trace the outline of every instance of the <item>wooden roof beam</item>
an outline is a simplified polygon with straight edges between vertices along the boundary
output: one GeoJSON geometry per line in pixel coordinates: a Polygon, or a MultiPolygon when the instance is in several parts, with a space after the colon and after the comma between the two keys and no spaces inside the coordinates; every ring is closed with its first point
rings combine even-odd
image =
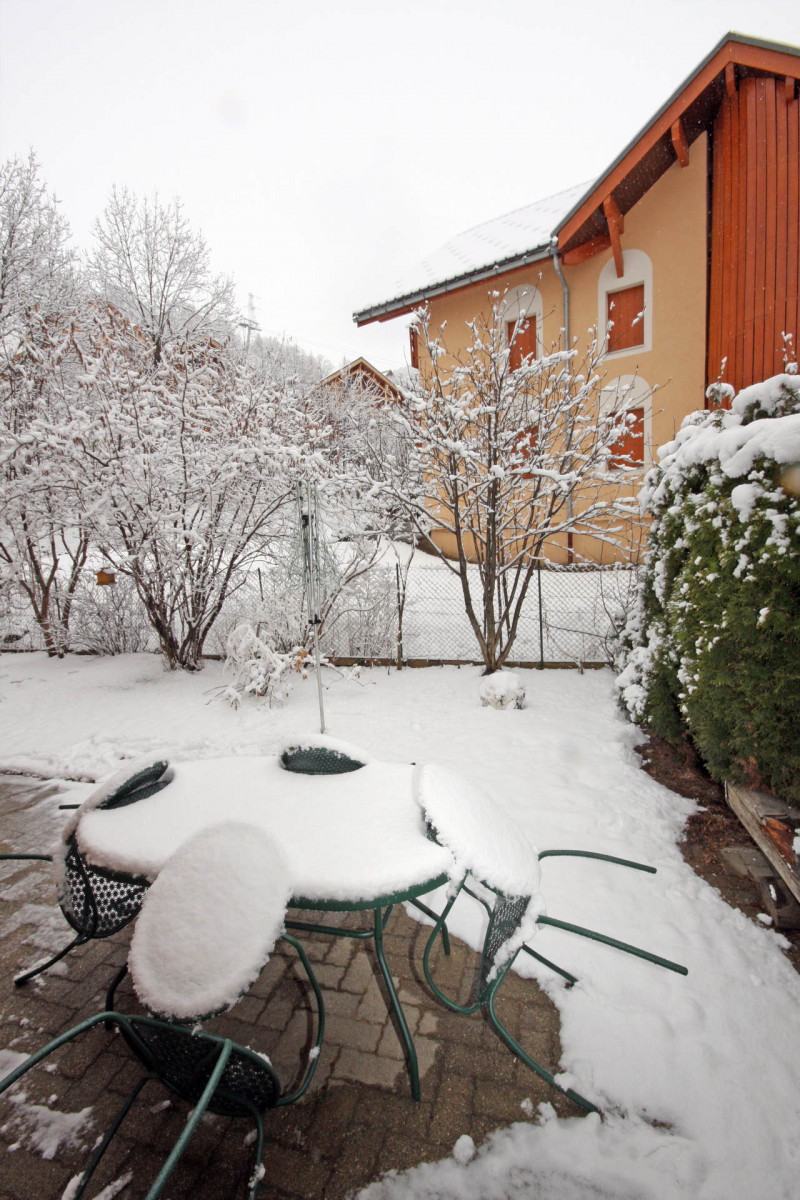
{"type": "Polygon", "coordinates": [[[727,94],[730,99],[734,99],[737,91],[736,72],[734,62],[730,61],[725,64],[725,85],[727,94]]]}
{"type": "Polygon", "coordinates": [[[611,192],[603,201],[603,210],[608,226],[609,235],[615,266],[616,274],[619,279],[624,275],[623,254],[621,243],[621,235],[624,229],[624,217],[611,192]]]}
{"type": "Polygon", "coordinates": [[[685,132],[682,118],[679,117],[671,126],[671,136],[672,144],[681,167],[683,168],[689,166],[689,147],[685,132]]]}
{"type": "Polygon", "coordinates": [[[611,237],[607,234],[601,234],[562,255],[562,263],[567,266],[576,266],[588,260],[611,246],[611,237]]]}

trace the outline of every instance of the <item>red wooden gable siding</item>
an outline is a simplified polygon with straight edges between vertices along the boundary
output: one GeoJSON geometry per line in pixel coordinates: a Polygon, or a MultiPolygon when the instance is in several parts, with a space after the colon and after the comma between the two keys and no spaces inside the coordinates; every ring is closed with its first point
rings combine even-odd
{"type": "Polygon", "coordinates": [[[786,84],[784,79],[747,77],[741,80],[735,95],[725,94],[714,125],[708,332],[707,383],[721,378],[738,389],[783,370],[783,332],[792,333],[796,350],[800,321],[798,281],[800,274],[800,108],[793,80],[786,84]]]}
{"type": "Polygon", "coordinates": [[[614,323],[608,334],[608,353],[624,349],[642,346],[644,342],[644,284],[607,294],[607,321],[614,323]]]}
{"type": "Polygon", "coordinates": [[[524,320],[507,322],[507,335],[510,349],[509,356],[509,370],[517,370],[522,364],[523,359],[537,356],[537,339],[536,316],[531,316],[524,320]],[[513,336],[516,328],[516,337],[513,336]]]}

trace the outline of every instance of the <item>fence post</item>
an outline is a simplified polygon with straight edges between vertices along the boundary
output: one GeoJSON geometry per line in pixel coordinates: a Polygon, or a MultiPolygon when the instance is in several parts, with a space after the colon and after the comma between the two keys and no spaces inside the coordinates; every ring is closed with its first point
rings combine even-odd
{"type": "Polygon", "coordinates": [[[403,639],[402,635],[403,613],[403,604],[401,594],[400,565],[396,562],[396,581],[397,603],[398,616],[397,637],[397,669],[402,671],[403,657],[403,639]]]}
{"type": "Polygon", "coordinates": [[[544,667],[543,640],[543,622],[542,599],[541,574],[541,561],[537,560],[537,582],[539,615],[539,638],[540,656],[539,669],[543,671],[544,667]]]}

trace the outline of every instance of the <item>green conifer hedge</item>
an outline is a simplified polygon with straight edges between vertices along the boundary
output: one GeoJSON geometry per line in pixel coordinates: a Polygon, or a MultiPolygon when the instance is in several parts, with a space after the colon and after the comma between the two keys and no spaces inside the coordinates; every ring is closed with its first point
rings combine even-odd
{"type": "Polygon", "coordinates": [[[734,397],[730,411],[699,412],[687,419],[675,440],[659,450],[660,462],[646,478],[642,501],[652,516],[647,555],[637,603],[623,634],[617,683],[621,700],[632,717],[657,734],[675,742],[689,734],[713,776],[769,788],[787,800],[800,802],[800,377],[786,373],[744,390],[734,397]]]}

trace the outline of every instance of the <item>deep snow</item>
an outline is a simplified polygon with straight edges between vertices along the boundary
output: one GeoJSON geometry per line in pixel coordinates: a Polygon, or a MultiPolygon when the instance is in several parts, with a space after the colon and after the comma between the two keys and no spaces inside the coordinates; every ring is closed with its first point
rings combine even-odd
{"type": "MultiPolygon", "coordinates": [[[[781,936],[749,921],[689,870],[675,845],[692,804],[658,785],[640,770],[633,748],[642,735],[616,711],[610,672],[524,672],[528,706],[504,711],[480,706],[478,669],[442,669],[363,672],[359,680],[326,671],[326,718],[331,734],[363,747],[374,760],[432,763],[466,774],[519,824],[535,846],[585,848],[645,860],[659,868],[655,877],[586,860],[546,859],[541,865],[542,891],[549,914],[591,926],[688,965],[686,979],[557,930],[539,929],[535,947],[581,978],[573,990],[526,957],[519,969],[536,975],[561,1010],[564,1080],[600,1103],[607,1116],[556,1120],[549,1107],[489,1139],[474,1158],[464,1154],[374,1183],[361,1199],[536,1197],[541,1200],[593,1197],[719,1200],[786,1200],[796,1196],[800,1149],[800,980],[780,951],[781,936]]],[[[298,731],[316,731],[316,682],[299,680],[285,709],[269,709],[252,702],[235,712],[214,696],[226,679],[216,663],[199,675],[165,674],[157,657],[73,658],[55,663],[37,654],[0,657],[0,767],[93,781],[144,753],[180,759],[274,752],[298,731]]],[[[479,908],[462,897],[448,924],[477,947],[482,929],[479,908]]],[[[31,838],[57,827],[54,799],[40,804],[31,838]]],[[[91,791],[86,784],[69,789],[77,801],[91,791]]]]}

